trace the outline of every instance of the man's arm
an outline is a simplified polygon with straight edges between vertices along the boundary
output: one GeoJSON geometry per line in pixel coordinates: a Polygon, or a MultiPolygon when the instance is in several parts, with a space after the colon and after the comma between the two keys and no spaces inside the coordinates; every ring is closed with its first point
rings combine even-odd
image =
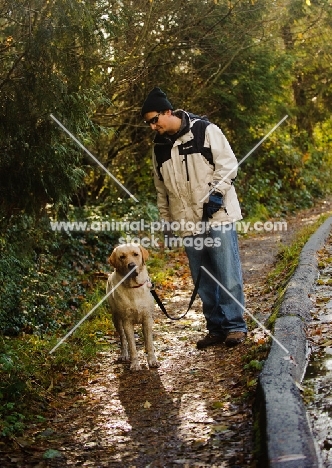
{"type": "Polygon", "coordinates": [[[160,218],[167,222],[170,222],[169,206],[168,199],[164,184],[162,180],[160,180],[156,165],[156,160],[155,155],[153,150],[152,158],[154,173],[154,182],[157,194],[157,204],[160,216],[160,218]]]}
{"type": "Polygon", "coordinates": [[[238,164],[237,160],[228,141],[220,129],[215,124],[210,124],[206,129],[206,146],[210,146],[212,152],[215,168],[213,178],[213,188],[224,195],[228,191],[232,184],[232,179],[235,179],[237,174],[238,164]]]}

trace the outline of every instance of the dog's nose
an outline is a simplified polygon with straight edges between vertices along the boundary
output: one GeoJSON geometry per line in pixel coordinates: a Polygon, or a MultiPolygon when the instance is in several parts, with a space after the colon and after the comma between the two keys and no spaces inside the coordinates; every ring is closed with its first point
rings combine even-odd
{"type": "Polygon", "coordinates": [[[130,270],[134,268],[135,266],[136,268],[136,264],[134,262],[130,262],[128,265],[128,269],[130,270]]]}

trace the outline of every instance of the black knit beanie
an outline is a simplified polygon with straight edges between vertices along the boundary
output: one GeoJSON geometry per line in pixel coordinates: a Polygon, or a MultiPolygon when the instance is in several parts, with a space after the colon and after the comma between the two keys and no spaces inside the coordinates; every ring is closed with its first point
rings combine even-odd
{"type": "Polygon", "coordinates": [[[148,95],[142,107],[141,114],[143,117],[146,113],[154,111],[173,110],[173,106],[168,100],[166,95],[159,87],[155,87],[148,95]]]}

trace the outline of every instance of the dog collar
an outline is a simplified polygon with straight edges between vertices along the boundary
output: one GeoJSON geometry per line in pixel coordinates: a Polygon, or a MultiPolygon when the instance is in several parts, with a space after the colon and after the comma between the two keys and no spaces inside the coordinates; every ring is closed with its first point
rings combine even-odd
{"type": "Polygon", "coordinates": [[[137,288],[141,287],[146,283],[148,283],[148,287],[152,287],[152,285],[150,281],[148,280],[145,281],[141,284],[135,285],[137,286],[133,286],[130,288],[137,288]]]}

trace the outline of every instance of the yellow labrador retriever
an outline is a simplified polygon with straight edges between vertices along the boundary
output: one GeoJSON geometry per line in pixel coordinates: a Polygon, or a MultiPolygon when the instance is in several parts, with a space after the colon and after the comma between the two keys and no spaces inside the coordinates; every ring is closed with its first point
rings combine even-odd
{"type": "Polygon", "coordinates": [[[142,324],[143,333],[147,355],[147,359],[149,367],[158,367],[159,365],[154,353],[153,338],[152,334],[154,301],[150,291],[151,286],[145,262],[149,255],[148,251],[138,244],[130,243],[132,244],[122,244],[115,248],[109,258],[109,262],[116,270],[108,276],[106,292],[112,291],[108,298],[112,314],[114,325],[120,336],[121,344],[121,361],[131,361],[130,370],[138,370],[141,368],[138,360],[138,356],[135,343],[134,330],[134,324],[142,324]]]}

